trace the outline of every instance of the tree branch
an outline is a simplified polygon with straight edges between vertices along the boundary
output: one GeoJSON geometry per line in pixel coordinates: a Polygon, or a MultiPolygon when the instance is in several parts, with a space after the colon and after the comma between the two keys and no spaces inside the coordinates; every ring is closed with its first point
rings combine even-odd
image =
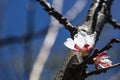
{"type": "Polygon", "coordinates": [[[74,34],[72,35],[76,34],[77,30],[68,20],[68,19],[64,17],[51,6],[50,5],[47,1],[43,0],[36,0],[39,1],[42,6],[44,6],[44,10],[46,10],[49,14],[50,15],[51,15],[59,21],[59,23],[63,24],[68,31],[72,34],[74,34]]]}
{"type": "MultiPolygon", "coordinates": [[[[97,41],[104,25],[107,21],[108,17],[106,17],[110,15],[105,14],[107,9],[110,9],[110,6],[107,5],[109,5],[108,2],[111,2],[112,4],[112,1],[106,0],[97,0],[94,2],[93,3],[88,13],[88,15],[84,23],[82,24],[84,25],[78,26],[78,32],[82,30],[83,31],[85,31],[88,35],[91,34],[96,31],[97,33],[96,41],[97,41]],[[105,7],[106,6],[108,7],[105,7]]],[[[68,64],[67,62],[66,65],[62,65],[64,66],[64,70],[61,71],[65,71],[64,74],[60,75],[60,73],[61,69],[59,72],[56,76],[54,80],[85,80],[86,68],[87,66],[86,65],[89,59],[86,59],[86,60],[73,66],[69,67],[68,67],[67,63],[68,64]],[[74,71],[77,72],[75,75],[74,77],[74,73],[73,75],[74,71]],[[78,69],[82,69],[84,71],[82,71],[78,69]],[[68,78],[69,77],[71,78],[68,78]]],[[[68,62],[74,57],[70,57],[72,58],[67,61],[68,62]]],[[[73,62],[75,61],[71,62],[71,64],[75,63],[73,62]]],[[[81,58],[77,58],[78,60],[81,58]]],[[[70,51],[68,54],[71,53],[70,51]]],[[[75,54],[75,52],[72,53],[75,54]]],[[[80,54],[79,52],[78,54],[80,54]]],[[[97,50],[96,51],[97,53],[97,50]]]]}
{"type": "Polygon", "coordinates": [[[106,9],[106,14],[109,15],[108,18],[107,23],[111,24],[114,28],[116,28],[120,29],[120,23],[119,23],[114,19],[112,18],[111,11],[110,9],[112,4],[114,0],[110,0],[112,1],[108,3],[109,5],[109,7],[107,11],[106,9]]]}
{"type": "Polygon", "coordinates": [[[86,74],[86,77],[93,75],[95,75],[105,72],[110,69],[120,66],[120,63],[116,63],[118,64],[115,64],[107,68],[103,68],[98,70],[92,71],[86,74]]]}
{"type": "Polygon", "coordinates": [[[110,18],[108,22],[110,24],[115,28],[116,28],[120,29],[120,23],[116,23],[118,22],[114,19],[112,18],[110,18]]]}
{"type": "MultiPolygon", "coordinates": [[[[65,26],[65,27],[72,35],[71,37],[73,38],[75,34],[81,31],[83,31],[87,33],[87,35],[89,35],[93,33],[93,32],[97,32],[96,42],[97,41],[98,41],[99,36],[104,26],[107,22],[109,17],[111,6],[114,0],[94,0],[94,1],[91,6],[88,12],[88,14],[84,23],[80,26],[76,27],[72,25],[71,24],[71,23],[58,12],[51,6],[47,2],[43,0],[39,0],[40,4],[45,7],[45,10],[51,15],[56,18],[59,22],[65,26]]],[[[83,58],[80,54],[80,53],[77,52],[77,53],[73,51],[69,51],[67,57],[66,57],[63,65],[62,66],[62,67],[54,78],[54,80],[85,80],[86,76],[87,78],[86,73],[87,63],[89,59],[89,58],[86,57],[86,59],[82,61],[82,57],[83,58]],[[77,64],[74,63],[76,62],[77,64]]],[[[96,50],[93,55],[96,56],[97,56],[97,53],[101,52],[107,49],[109,49],[110,46],[113,42],[116,42],[116,40],[114,41],[114,40],[112,41],[102,49],[99,52],[96,48],[96,50]]],[[[92,61],[92,59],[94,57],[90,57],[92,61]]],[[[88,73],[87,75],[89,75],[88,73]]]]}
{"type": "Polygon", "coordinates": [[[113,43],[120,43],[120,40],[116,38],[113,38],[107,45],[97,52],[99,53],[104,52],[102,51],[109,50],[111,48],[113,43]]]}

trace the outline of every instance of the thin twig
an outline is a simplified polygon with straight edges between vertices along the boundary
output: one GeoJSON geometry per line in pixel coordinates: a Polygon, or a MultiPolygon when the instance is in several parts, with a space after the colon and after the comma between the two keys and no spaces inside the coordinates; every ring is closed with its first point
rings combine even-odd
{"type": "Polygon", "coordinates": [[[107,45],[100,50],[99,49],[98,54],[106,50],[109,50],[112,46],[113,43],[120,43],[120,40],[116,38],[113,38],[107,45]]]}
{"type": "Polygon", "coordinates": [[[110,18],[108,22],[109,23],[115,28],[116,28],[120,29],[120,23],[116,23],[118,22],[114,19],[112,18],[110,18]]]}
{"type": "Polygon", "coordinates": [[[95,75],[105,72],[110,69],[120,66],[120,63],[116,63],[118,64],[115,64],[107,68],[103,68],[98,70],[92,71],[86,74],[86,77],[93,75],[95,75]]]}

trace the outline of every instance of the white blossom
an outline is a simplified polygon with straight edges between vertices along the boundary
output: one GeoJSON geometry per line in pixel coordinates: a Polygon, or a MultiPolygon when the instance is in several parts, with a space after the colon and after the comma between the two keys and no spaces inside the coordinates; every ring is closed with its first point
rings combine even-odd
{"type": "Polygon", "coordinates": [[[82,31],[78,32],[76,35],[75,33],[74,39],[70,38],[67,39],[64,43],[65,46],[75,51],[79,52],[83,49],[87,51],[91,50],[93,47],[95,43],[96,32],[94,32],[94,33],[90,35],[85,32],[86,31],[82,31]]]}
{"type": "Polygon", "coordinates": [[[102,68],[106,68],[112,66],[112,61],[108,59],[110,57],[108,57],[106,52],[103,52],[101,53],[96,57],[92,59],[95,61],[96,69],[98,69],[98,65],[102,68]]]}

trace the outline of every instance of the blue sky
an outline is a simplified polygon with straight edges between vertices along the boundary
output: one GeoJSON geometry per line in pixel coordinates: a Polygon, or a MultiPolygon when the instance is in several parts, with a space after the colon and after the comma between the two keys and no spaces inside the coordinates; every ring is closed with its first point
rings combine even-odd
{"type": "MultiPolygon", "coordinates": [[[[3,2],[4,5],[0,8],[2,12],[3,11],[2,8],[4,8],[4,15],[2,21],[3,19],[3,24],[0,28],[1,28],[0,33],[0,39],[4,39],[8,37],[15,36],[21,36],[26,34],[27,32],[27,27],[28,6],[28,2],[31,0],[1,0],[0,2],[3,2]]],[[[1,47],[0,45],[0,80],[28,80],[28,77],[26,72],[24,72],[24,64],[23,66],[24,61],[23,59],[25,54],[24,50],[24,43],[17,43],[13,44],[7,45],[1,47]]],[[[50,80],[45,77],[48,76],[48,78],[51,78],[55,73],[60,66],[60,65],[64,58],[68,49],[63,45],[63,43],[66,39],[66,38],[70,37],[70,36],[67,30],[66,31],[64,27],[59,30],[59,34],[55,43],[53,47],[49,58],[47,63],[46,64],[44,71],[42,75],[43,80],[50,80]],[[54,67],[52,64],[52,61],[58,57],[60,62],[59,61],[60,64],[57,63],[58,65],[54,67]]],[[[47,12],[44,11],[42,6],[38,3],[34,1],[33,7],[35,10],[34,17],[32,21],[35,21],[33,22],[34,27],[33,31],[36,32],[41,30],[41,31],[46,28],[48,28],[48,26],[50,22],[50,17],[47,12]]],[[[101,48],[102,48],[104,44],[106,44],[111,38],[116,37],[120,39],[120,32],[118,29],[114,29],[111,25],[107,24],[107,26],[106,24],[103,31],[101,34],[100,39],[96,46],[96,47],[101,48]]],[[[32,47],[33,51],[32,56],[32,63],[33,63],[36,57],[43,42],[45,34],[44,36],[40,36],[40,38],[34,39],[30,42],[32,42],[32,47]]],[[[74,25],[81,25],[84,20],[91,3],[91,0],[89,0],[87,4],[81,13],[73,20],[70,22],[74,25]]],[[[120,49],[119,51],[120,44],[114,44],[112,49],[108,51],[110,54],[112,59],[114,63],[119,62],[119,56],[120,49]]],[[[120,22],[120,9],[119,11],[120,4],[120,0],[115,0],[111,11],[114,18],[119,22],[120,22]]],[[[109,78],[115,74],[119,71],[120,71],[120,67],[107,71],[109,72],[105,74],[101,74],[100,76],[95,76],[92,78],[96,80],[100,80],[100,77],[104,77],[105,78],[101,80],[109,80],[109,78]]],[[[72,6],[75,2],[77,0],[65,0],[64,3],[63,9],[63,13],[61,14],[65,14],[72,6]],[[69,1],[69,5],[68,3],[69,1]]],[[[26,54],[29,56],[29,53],[26,54]]],[[[2,14],[1,12],[0,16],[2,14]]],[[[48,1],[51,2],[50,0],[48,1]]]]}

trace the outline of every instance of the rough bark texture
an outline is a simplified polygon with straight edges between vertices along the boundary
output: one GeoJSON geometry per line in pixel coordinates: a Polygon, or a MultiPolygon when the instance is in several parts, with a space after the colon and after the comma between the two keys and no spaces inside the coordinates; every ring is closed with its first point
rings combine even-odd
{"type": "MultiPolygon", "coordinates": [[[[109,23],[117,27],[118,29],[119,27],[120,26],[116,24],[116,22],[111,19],[111,15],[110,12],[111,6],[114,0],[93,0],[93,3],[92,3],[87,15],[87,16],[83,24],[82,25],[77,27],[78,26],[74,26],[66,19],[68,18],[65,18],[52,7],[47,2],[43,0],[38,0],[43,7],[44,5],[45,10],[50,14],[48,15],[51,15],[57,19],[60,23],[64,25],[67,30],[71,33],[71,35],[72,39],[74,35],[78,32],[83,31],[87,33],[89,35],[95,32],[97,32],[96,41],[98,41],[99,37],[100,34],[103,28],[106,23],[109,23]]],[[[91,75],[98,74],[104,72],[109,69],[111,68],[109,68],[107,68],[103,70],[102,68],[102,70],[94,71],[90,73],[86,73],[87,64],[92,63],[92,58],[96,56],[102,51],[106,50],[110,48],[111,48],[111,44],[114,42],[120,42],[120,41],[115,39],[111,41],[114,41],[109,43],[101,50],[96,49],[93,54],[94,55],[84,58],[82,57],[81,56],[80,54],[71,50],[68,52],[66,57],[63,63],[61,68],[58,73],[57,73],[53,79],[54,80],[85,80],[85,78],[91,75]],[[84,61],[82,61],[82,59],[83,58],[84,61]]],[[[110,67],[112,68],[117,66],[115,65],[113,65],[113,67],[110,67]]],[[[118,67],[120,65],[118,64],[117,64],[118,67]]]]}

